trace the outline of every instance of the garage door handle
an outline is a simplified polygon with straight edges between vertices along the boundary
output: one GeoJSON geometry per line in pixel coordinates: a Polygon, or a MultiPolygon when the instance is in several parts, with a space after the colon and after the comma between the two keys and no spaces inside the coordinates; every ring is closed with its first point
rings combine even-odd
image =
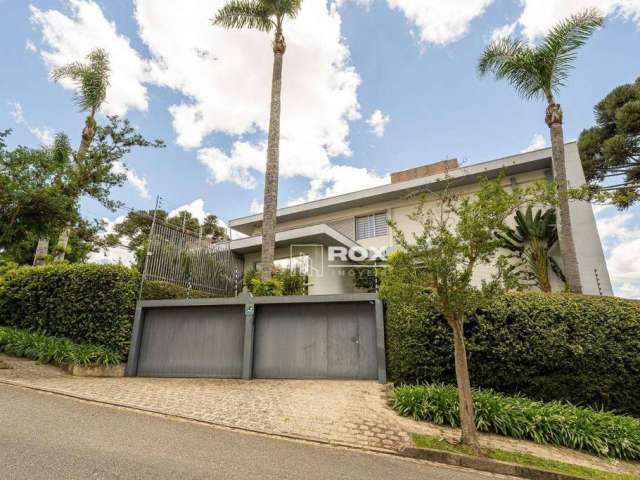
{"type": "Polygon", "coordinates": [[[357,337],[352,337],[351,340],[354,343],[359,344],[359,338],[357,337]]]}

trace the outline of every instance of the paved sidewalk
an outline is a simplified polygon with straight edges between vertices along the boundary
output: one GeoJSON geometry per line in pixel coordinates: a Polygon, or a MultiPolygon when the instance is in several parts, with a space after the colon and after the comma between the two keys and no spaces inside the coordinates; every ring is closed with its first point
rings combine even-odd
{"type": "Polygon", "coordinates": [[[0,355],[0,359],[10,365],[12,369],[0,369],[0,380],[27,387],[32,387],[85,399],[204,421],[224,426],[336,444],[395,451],[409,442],[409,436],[400,425],[398,418],[386,405],[384,386],[371,382],[354,381],[250,380],[117,378],[92,378],[74,377],[51,365],[41,365],[29,360],[0,355]]]}

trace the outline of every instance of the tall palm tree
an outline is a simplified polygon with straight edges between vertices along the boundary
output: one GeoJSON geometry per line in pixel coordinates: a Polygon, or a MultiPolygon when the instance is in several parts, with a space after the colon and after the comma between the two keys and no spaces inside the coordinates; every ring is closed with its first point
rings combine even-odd
{"type": "Polygon", "coordinates": [[[261,277],[266,280],[272,276],[274,256],[279,166],[280,119],[283,56],[286,49],[286,45],[282,27],[285,17],[295,18],[301,8],[302,0],[230,0],[217,13],[213,21],[217,25],[227,28],[251,28],[266,32],[275,31],[273,46],[274,57],[271,96],[271,100],[267,158],[265,177],[262,235],[261,277]]]}
{"type": "MultiPolygon", "coordinates": [[[[81,112],[88,112],[82,132],[80,145],[75,157],[76,171],[80,187],[85,170],[84,161],[95,135],[96,129],[95,115],[105,101],[109,84],[110,68],[108,54],[102,49],[94,49],[87,57],[87,63],[76,62],[55,68],[52,73],[52,77],[55,82],[67,78],[77,85],[77,92],[75,96],[75,100],[81,112]]],[[[69,227],[63,230],[58,241],[57,252],[55,262],[64,260],[69,237],[69,227]]]]}
{"type": "Polygon", "coordinates": [[[588,9],[578,14],[572,15],[554,26],[539,45],[531,46],[517,39],[508,37],[495,41],[485,49],[479,63],[479,71],[481,75],[492,73],[496,79],[506,79],[525,100],[537,99],[546,100],[547,104],[545,121],[550,130],[554,173],[558,186],[558,193],[560,220],[559,241],[568,285],[571,291],[579,294],[582,290],[574,239],[572,233],[565,160],[563,125],[563,112],[555,97],[567,79],[578,51],[597,28],[603,25],[604,18],[596,9],[588,9]]]}
{"type": "Polygon", "coordinates": [[[515,217],[516,228],[508,228],[496,234],[502,243],[502,247],[512,252],[514,256],[519,262],[519,267],[525,267],[520,272],[526,281],[534,281],[536,286],[543,292],[551,292],[550,272],[553,271],[564,282],[564,276],[560,268],[551,256],[550,251],[558,240],[555,208],[544,211],[538,210],[534,216],[532,206],[528,206],[525,212],[517,211],[515,217]]]}

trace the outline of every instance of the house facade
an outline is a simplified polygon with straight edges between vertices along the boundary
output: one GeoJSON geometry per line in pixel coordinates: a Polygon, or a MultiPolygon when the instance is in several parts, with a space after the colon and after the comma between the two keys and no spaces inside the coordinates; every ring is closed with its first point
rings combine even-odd
{"type": "MultiPolygon", "coordinates": [[[[275,264],[281,268],[301,268],[308,273],[310,295],[354,293],[361,291],[354,284],[354,266],[361,265],[362,252],[371,251],[380,253],[394,247],[395,242],[387,221],[393,221],[408,239],[421,230],[420,225],[410,218],[420,204],[422,193],[436,189],[446,175],[451,179],[453,187],[459,195],[469,195],[477,191],[479,178],[495,178],[504,172],[504,187],[523,186],[542,179],[553,179],[550,148],[460,167],[454,159],[391,174],[390,184],[278,209],[277,215],[275,264]]],[[[572,227],[584,293],[596,295],[612,295],[612,288],[591,204],[583,201],[570,201],[572,227]]],[[[247,237],[232,240],[230,249],[244,260],[245,274],[260,266],[262,213],[231,220],[229,225],[232,230],[247,237]]],[[[576,142],[565,145],[568,181],[571,187],[578,187],[585,182],[576,142]]],[[[473,280],[476,285],[491,278],[495,271],[492,265],[478,267],[473,280]]],[[[561,266],[562,260],[556,245],[552,254],[561,266]]],[[[564,288],[556,278],[553,287],[557,290],[564,288]]]]}

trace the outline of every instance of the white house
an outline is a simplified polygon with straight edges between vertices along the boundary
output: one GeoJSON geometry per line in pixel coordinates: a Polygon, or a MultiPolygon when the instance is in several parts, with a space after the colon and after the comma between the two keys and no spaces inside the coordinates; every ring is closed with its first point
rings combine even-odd
{"type": "MultiPolygon", "coordinates": [[[[470,194],[477,190],[478,179],[483,177],[494,178],[502,172],[506,173],[505,186],[522,185],[544,178],[553,179],[551,149],[547,148],[472,165],[459,167],[454,159],[391,174],[391,183],[377,187],[279,209],[277,213],[276,263],[283,267],[299,264],[309,267],[309,294],[331,294],[356,292],[353,282],[352,266],[357,263],[341,254],[347,251],[358,252],[358,247],[383,249],[394,246],[394,239],[386,221],[393,220],[409,239],[420,227],[409,218],[419,205],[419,193],[433,187],[447,175],[453,179],[455,187],[461,195],[470,194]]],[[[612,295],[612,288],[591,205],[587,202],[571,201],[572,224],[584,293],[598,295],[612,295]]],[[[230,228],[248,237],[231,241],[231,250],[243,257],[245,273],[257,267],[260,260],[262,215],[258,214],[230,220],[230,228]]],[[[582,185],[585,181],[576,143],[565,145],[568,180],[572,188],[582,185]]],[[[473,281],[477,284],[491,277],[493,270],[492,265],[479,268],[473,281]]],[[[557,281],[555,288],[562,288],[557,281]]]]}

